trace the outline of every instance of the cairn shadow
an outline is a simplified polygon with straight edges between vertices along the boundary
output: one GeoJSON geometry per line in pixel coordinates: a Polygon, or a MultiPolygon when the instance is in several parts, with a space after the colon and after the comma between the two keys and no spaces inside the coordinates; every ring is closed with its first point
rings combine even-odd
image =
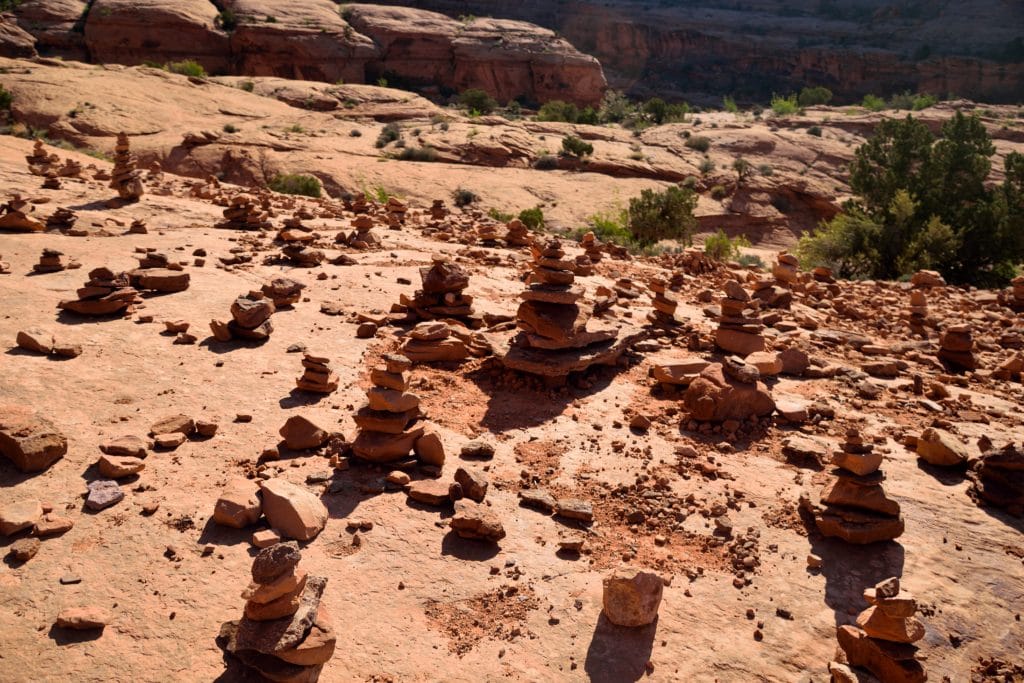
{"type": "Polygon", "coordinates": [[[807,572],[820,572],[825,579],[825,603],[833,610],[836,626],[852,623],[855,616],[866,606],[862,591],[890,577],[902,577],[905,558],[905,548],[897,541],[884,541],[863,545],[851,544],[837,538],[828,538],[820,535],[811,518],[809,538],[812,552],[822,558],[822,565],[820,569],[807,568],[807,572]]]}
{"type": "Polygon", "coordinates": [[[42,357],[51,362],[66,362],[74,359],[73,357],[67,356],[60,356],[52,353],[48,354],[44,354],[34,351],[32,351],[15,346],[9,349],[5,353],[5,355],[16,356],[23,356],[42,357]]]}
{"type": "Polygon", "coordinates": [[[316,405],[331,395],[307,391],[296,388],[290,391],[289,395],[284,397],[279,400],[279,405],[282,409],[286,409],[316,405]]]}
{"type": "Polygon", "coordinates": [[[198,346],[203,347],[210,351],[219,355],[229,353],[240,350],[258,348],[266,344],[269,339],[260,341],[250,340],[234,340],[227,342],[221,342],[211,335],[198,343],[198,346]]]}
{"type": "Polygon", "coordinates": [[[0,490],[6,490],[14,487],[37,476],[45,474],[49,468],[36,472],[23,472],[15,467],[12,462],[0,456],[0,490]]]}
{"type": "Polygon", "coordinates": [[[63,646],[96,640],[100,638],[103,634],[104,629],[99,628],[86,630],[79,630],[64,628],[52,625],[47,635],[59,646],[63,646]]]}
{"type": "Polygon", "coordinates": [[[232,546],[244,543],[248,544],[253,532],[253,527],[246,527],[239,529],[224,526],[216,523],[211,516],[207,521],[200,534],[198,541],[199,545],[208,543],[220,546],[232,546]]]}
{"type": "Polygon", "coordinates": [[[602,612],[595,627],[587,652],[583,668],[592,683],[620,683],[639,680],[645,675],[646,665],[650,660],[658,622],[657,617],[652,624],[637,628],[621,627],[611,623],[602,612]]]}
{"type": "Polygon", "coordinates": [[[461,538],[454,531],[450,531],[442,538],[441,549],[442,556],[451,556],[461,560],[468,561],[484,562],[494,558],[502,550],[498,544],[461,538]]]}
{"type": "Polygon", "coordinates": [[[91,324],[99,324],[119,320],[124,320],[126,316],[123,311],[99,316],[89,316],[71,312],[61,309],[56,316],[56,322],[65,325],[73,326],[91,324]]]}
{"type": "Polygon", "coordinates": [[[967,470],[968,468],[966,463],[955,467],[942,467],[930,464],[919,456],[916,460],[918,469],[927,474],[944,486],[955,486],[963,483],[967,476],[967,470]]]}

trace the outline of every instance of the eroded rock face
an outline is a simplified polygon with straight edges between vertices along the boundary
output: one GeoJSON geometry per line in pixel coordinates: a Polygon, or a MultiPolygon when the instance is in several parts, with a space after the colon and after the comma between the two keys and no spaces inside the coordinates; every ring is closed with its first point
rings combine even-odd
{"type": "Polygon", "coordinates": [[[83,34],[80,29],[84,24],[84,17],[89,4],[83,0],[29,0],[17,6],[15,12],[18,23],[24,30],[32,34],[36,41],[36,49],[42,54],[48,56],[52,55],[80,61],[88,61],[88,55],[83,34]]]}
{"type": "Polygon", "coordinates": [[[14,58],[31,58],[37,56],[35,45],[36,39],[16,23],[11,15],[0,15],[0,56],[14,58]]]}

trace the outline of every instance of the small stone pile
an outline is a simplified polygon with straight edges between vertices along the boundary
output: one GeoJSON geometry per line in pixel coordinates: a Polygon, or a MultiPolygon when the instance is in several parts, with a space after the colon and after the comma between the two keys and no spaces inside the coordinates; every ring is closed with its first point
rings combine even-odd
{"type": "Polygon", "coordinates": [[[434,199],[429,211],[432,220],[436,221],[440,221],[446,218],[450,213],[443,199],[434,199]]]}
{"type": "Polygon", "coordinates": [[[627,347],[643,334],[638,331],[622,337],[616,327],[606,324],[592,330],[587,330],[592,308],[581,301],[586,291],[575,282],[575,262],[564,259],[565,254],[558,240],[550,240],[543,248],[533,247],[533,270],[527,281],[527,289],[519,295],[523,301],[517,310],[516,323],[521,332],[513,339],[501,362],[507,367],[553,379],[566,377],[570,372],[582,370],[596,364],[613,364],[627,347]]]}
{"type": "Polygon", "coordinates": [[[1024,275],[1014,278],[1011,282],[1010,300],[1008,305],[1016,311],[1020,311],[1024,310],[1024,275]]]}
{"type": "Polygon", "coordinates": [[[772,274],[780,284],[789,286],[797,282],[799,277],[799,270],[798,272],[799,261],[796,256],[785,251],[782,251],[777,254],[777,262],[773,265],[772,274]]]}
{"type": "Polygon", "coordinates": [[[147,226],[145,221],[141,219],[134,219],[130,225],[128,230],[127,230],[126,234],[148,234],[147,226]]]}
{"type": "Polygon", "coordinates": [[[318,679],[323,666],[334,654],[337,637],[329,616],[321,601],[327,582],[326,577],[312,576],[299,566],[301,555],[298,544],[291,541],[268,546],[257,554],[252,565],[252,582],[241,596],[246,600],[243,618],[222,624],[218,639],[219,644],[248,668],[268,680],[311,683],[318,679]]]}
{"type": "Polygon", "coordinates": [[[277,277],[262,286],[261,290],[263,294],[271,299],[275,305],[276,309],[280,309],[292,306],[301,299],[302,291],[307,285],[285,277],[277,277]]]}
{"type": "Polygon", "coordinates": [[[44,176],[44,181],[42,185],[42,189],[51,190],[58,190],[62,188],[62,184],[59,175],[54,171],[47,171],[44,176]]]}
{"type": "Polygon", "coordinates": [[[493,222],[487,221],[478,226],[477,231],[477,240],[481,246],[493,248],[499,246],[499,237],[497,225],[493,222]]]}
{"type": "Polygon", "coordinates": [[[400,303],[411,320],[432,320],[440,318],[452,318],[467,321],[473,314],[472,297],[462,293],[469,284],[469,276],[459,265],[451,262],[445,255],[433,255],[431,267],[424,267],[419,270],[423,288],[415,291],[411,298],[405,295],[400,295],[400,303]]]}
{"type": "Polygon", "coordinates": [[[72,229],[77,221],[77,214],[73,211],[63,207],[59,207],[47,218],[46,225],[47,229],[64,231],[72,229]]]}
{"type": "Polygon", "coordinates": [[[657,327],[670,329],[678,327],[681,322],[674,317],[678,302],[674,295],[668,292],[666,280],[660,278],[654,278],[647,283],[653,295],[653,310],[648,315],[648,321],[657,327]]]}
{"type": "Polygon", "coordinates": [[[0,255],[0,274],[11,274],[11,267],[10,263],[2,260],[2,255],[0,255]]]}
{"type": "Polygon", "coordinates": [[[243,193],[232,197],[227,208],[223,212],[225,220],[217,223],[215,227],[221,229],[232,229],[249,230],[266,229],[270,227],[269,212],[263,210],[252,195],[243,193]]]}
{"type": "Polygon", "coordinates": [[[138,301],[138,291],[131,286],[127,273],[116,274],[108,268],[100,267],[89,272],[89,279],[83,287],[77,290],[78,300],[62,300],[57,307],[78,314],[92,316],[103,316],[123,312],[128,313],[132,312],[132,305],[138,301]]]}
{"type": "Polygon", "coordinates": [[[841,451],[834,453],[832,463],[836,466],[832,473],[836,478],[823,489],[816,502],[804,493],[800,500],[801,505],[812,513],[819,531],[826,536],[837,537],[854,544],[865,544],[898,538],[904,532],[904,523],[898,502],[887,497],[882,485],[885,478],[880,469],[882,455],[874,453],[873,445],[865,441],[857,429],[849,429],[841,451]]]}
{"type": "Polygon", "coordinates": [[[274,330],[270,318],[276,309],[272,300],[268,298],[260,291],[253,291],[244,296],[238,297],[232,305],[230,311],[233,319],[226,324],[219,320],[211,320],[210,325],[212,333],[218,341],[225,342],[238,338],[259,341],[266,341],[274,330]]]}
{"type": "Polygon", "coordinates": [[[938,358],[948,369],[954,372],[962,372],[977,369],[977,363],[973,352],[974,342],[970,326],[965,324],[956,324],[945,329],[940,336],[938,358]]]}
{"type": "Polygon", "coordinates": [[[589,231],[582,236],[580,241],[580,245],[591,262],[595,264],[600,262],[603,257],[603,246],[592,231],[589,231]]]}
{"type": "Polygon", "coordinates": [[[325,253],[321,250],[310,247],[300,242],[294,242],[285,245],[282,249],[282,256],[286,259],[293,265],[300,267],[314,267],[319,265],[326,257],[325,253]]]}
{"type": "Polygon", "coordinates": [[[927,675],[922,664],[916,658],[918,648],[912,644],[925,637],[925,628],[922,622],[914,616],[917,610],[917,602],[913,596],[901,590],[899,578],[891,577],[864,591],[863,596],[870,606],[857,616],[856,625],[842,625],[837,628],[838,643],[850,665],[867,669],[881,681],[898,681],[902,683],[921,683],[927,680],[927,675]]]}
{"type": "Polygon", "coordinates": [[[909,325],[913,334],[921,336],[926,336],[927,332],[926,328],[927,324],[928,306],[927,297],[923,291],[919,290],[913,290],[910,295],[909,318],[909,325]]]}
{"type": "Polygon", "coordinates": [[[471,355],[486,355],[466,343],[468,339],[472,344],[472,339],[465,335],[457,335],[452,326],[440,321],[418,323],[410,332],[400,348],[401,353],[414,363],[422,363],[466,360],[471,355]]]}
{"type": "Polygon", "coordinates": [[[41,176],[46,175],[50,167],[59,163],[59,157],[54,154],[47,154],[43,143],[41,139],[36,139],[34,143],[32,154],[25,156],[31,174],[41,176]]]}
{"type": "Polygon", "coordinates": [[[507,223],[507,231],[504,237],[505,243],[511,247],[527,247],[533,245],[533,238],[525,224],[519,218],[514,218],[507,223]]]}
{"type": "Polygon", "coordinates": [[[135,256],[139,259],[139,267],[128,273],[131,285],[139,289],[155,291],[165,293],[173,293],[187,290],[190,285],[190,275],[184,271],[181,265],[173,261],[165,254],[152,250],[148,250],[135,256]]]}
{"type": "Polygon", "coordinates": [[[0,230],[10,230],[20,232],[40,232],[46,229],[43,223],[28,216],[30,212],[34,211],[34,207],[30,206],[29,202],[16,193],[9,201],[0,207],[0,230]]]}
{"type": "Polygon", "coordinates": [[[388,200],[384,208],[387,216],[388,225],[392,228],[396,228],[405,223],[406,215],[408,210],[408,206],[392,195],[388,200]]]}
{"type": "Polygon", "coordinates": [[[1002,508],[1016,517],[1024,517],[1024,449],[1010,442],[1001,449],[987,451],[973,466],[969,474],[972,484],[970,493],[975,500],[1002,508]]]}
{"type": "Polygon", "coordinates": [[[63,252],[45,247],[42,251],[39,262],[33,266],[33,271],[40,274],[57,272],[62,271],[68,268],[72,269],[80,267],[80,264],[75,261],[71,261],[66,265],[62,260],[63,252]]]}
{"type": "Polygon", "coordinates": [[[298,389],[315,393],[328,394],[336,391],[339,385],[337,376],[329,367],[330,359],[322,355],[306,352],[302,360],[303,375],[295,381],[298,389]]]}
{"type": "Polygon", "coordinates": [[[123,132],[118,134],[115,149],[114,167],[112,173],[111,181],[109,186],[117,191],[120,199],[130,202],[136,201],[143,195],[144,191],[141,175],[141,171],[137,169],[137,162],[130,149],[128,136],[123,132]]]}
{"type": "Polygon", "coordinates": [[[759,318],[745,316],[746,309],[759,305],[759,301],[752,299],[740,283],[734,280],[727,280],[724,288],[725,296],[720,300],[721,314],[715,336],[716,346],[728,352],[738,354],[744,357],[752,353],[765,350],[765,343],[762,334],[764,326],[759,318]]]}
{"type": "Polygon", "coordinates": [[[382,243],[380,237],[372,230],[374,226],[374,219],[369,214],[359,214],[353,219],[351,224],[355,231],[354,233],[339,232],[336,237],[336,243],[344,244],[354,249],[365,250],[379,248],[382,243]]]}
{"type": "Polygon", "coordinates": [[[57,177],[80,178],[83,171],[81,163],[75,160],[69,158],[64,160],[64,162],[62,166],[56,170],[57,177]]]}
{"type": "Polygon", "coordinates": [[[411,361],[406,357],[396,354],[389,354],[384,357],[385,366],[371,370],[370,379],[373,386],[367,391],[367,401],[356,411],[354,418],[359,431],[351,446],[356,457],[373,462],[392,462],[406,459],[413,450],[425,464],[438,465],[443,464],[443,450],[438,461],[437,450],[441,447],[436,435],[426,433],[423,425],[418,422],[421,415],[419,410],[420,400],[416,394],[407,391],[408,386],[405,374],[411,367],[411,361]]]}
{"type": "Polygon", "coordinates": [[[283,220],[283,227],[277,234],[276,238],[281,241],[287,243],[302,242],[311,242],[315,240],[317,236],[312,229],[303,225],[301,216],[297,214],[283,220]]]}
{"type": "MultiPolygon", "coordinates": [[[[758,367],[735,356],[724,359],[723,363],[712,363],[698,372],[698,376],[690,381],[683,398],[683,404],[689,413],[691,420],[697,423],[722,423],[722,430],[727,434],[734,433],[745,423],[770,416],[777,406],[762,379],[758,367]]],[[[700,366],[696,363],[688,363],[682,367],[685,381],[686,370],[695,370],[700,366]]]]}

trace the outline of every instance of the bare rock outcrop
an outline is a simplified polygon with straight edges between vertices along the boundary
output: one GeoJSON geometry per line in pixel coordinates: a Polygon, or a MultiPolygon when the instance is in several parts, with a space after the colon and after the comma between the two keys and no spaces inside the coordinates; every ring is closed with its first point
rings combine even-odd
{"type": "Polygon", "coordinates": [[[19,26],[35,38],[36,48],[43,56],[58,56],[79,61],[88,61],[88,55],[82,30],[89,3],[84,0],[30,0],[20,3],[14,10],[19,26]]]}
{"type": "Polygon", "coordinates": [[[31,58],[37,56],[35,45],[36,39],[16,22],[14,16],[8,13],[0,14],[0,56],[14,58],[31,58]]]}

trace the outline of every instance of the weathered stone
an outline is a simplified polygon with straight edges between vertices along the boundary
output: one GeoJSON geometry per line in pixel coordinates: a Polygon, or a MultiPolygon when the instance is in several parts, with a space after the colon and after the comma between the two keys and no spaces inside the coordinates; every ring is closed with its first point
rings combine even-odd
{"type": "Polygon", "coordinates": [[[272,582],[294,569],[301,559],[301,553],[298,544],[293,541],[289,541],[276,544],[260,551],[254,560],[251,569],[252,580],[257,584],[264,585],[272,582]]]}
{"type": "Polygon", "coordinates": [[[294,415],[289,418],[279,431],[280,435],[284,438],[286,446],[293,450],[302,450],[318,448],[326,442],[329,434],[304,416],[294,415]]]}
{"type": "Polygon", "coordinates": [[[99,511],[112,506],[123,500],[125,494],[120,488],[115,481],[109,480],[96,480],[88,484],[88,493],[85,504],[87,508],[95,511],[99,511]]]}
{"type": "Polygon", "coordinates": [[[323,530],[328,518],[327,508],[317,496],[308,490],[282,479],[268,479],[260,483],[263,501],[263,512],[271,526],[280,532],[283,537],[304,541],[312,540],[323,530]]]}
{"type": "Polygon", "coordinates": [[[9,503],[0,508],[0,535],[9,536],[23,530],[32,528],[43,515],[43,510],[39,500],[24,500],[13,503],[9,503]]]}
{"type": "Polygon", "coordinates": [[[460,537],[493,542],[499,541],[505,537],[506,533],[497,515],[487,507],[468,500],[457,500],[455,504],[455,513],[451,519],[450,526],[460,537]]]}
{"type": "Polygon", "coordinates": [[[86,630],[103,629],[110,621],[110,615],[104,610],[94,607],[80,607],[78,608],[66,608],[58,614],[55,625],[60,628],[66,628],[76,630],[86,630]]]}
{"type": "Polygon", "coordinates": [[[619,626],[632,627],[645,626],[654,622],[657,618],[663,592],[663,581],[657,574],[630,568],[618,568],[603,579],[603,613],[610,622],[619,626]]]}
{"type": "Polygon", "coordinates": [[[215,503],[213,518],[214,522],[221,525],[239,529],[256,523],[262,513],[262,505],[258,495],[259,487],[256,483],[243,477],[236,477],[230,480],[215,503]]]}
{"type": "Polygon", "coordinates": [[[482,471],[475,468],[459,467],[454,476],[455,481],[461,485],[464,495],[468,498],[476,502],[482,502],[486,494],[489,484],[482,471]]]}
{"type": "Polygon", "coordinates": [[[8,459],[22,472],[37,472],[45,470],[67,453],[67,439],[46,419],[36,416],[20,406],[4,405],[0,407],[0,453],[8,459]]]}
{"type": "Polygon", "coordinates": [[[966,463],[970,456],[969,448],[952,434],[943,430],[935,428],[926,428],[918,438],[916,447],[918,455],[929,464],[946,467],[958,466],[966,463]]]}

